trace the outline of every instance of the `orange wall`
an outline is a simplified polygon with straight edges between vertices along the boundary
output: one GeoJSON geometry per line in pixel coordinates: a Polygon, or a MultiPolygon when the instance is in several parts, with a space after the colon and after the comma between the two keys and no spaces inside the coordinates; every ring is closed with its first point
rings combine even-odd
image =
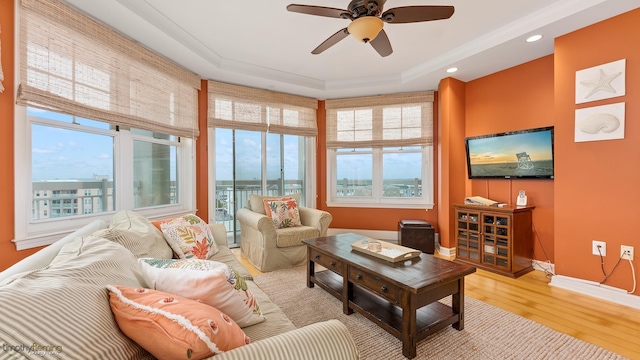
{"type": "Polygon", "coordinates": [[[323,170],[326,169],[326,131],[322,130],[326,128],[326,114],[325,101],[318,101],[317,118],[318,134],[317,138],[316,155],[317,159],[316,168],[316,189],[318,196],[316,200],[316,208],[328,211],[326,203],[327,198],[326,193],[326,172],[323,170]]]}
{"type": "MultiPolygon", "coordinates": [[[[558,38],[555,43],[555,99],[556,151],[555,208],[555,254],[557,274],[595,281],[604,280],[599,257],[591,254],[591,242],[595,239],[607,242],[607,255],[605,259],[605,271],[610,272],[617,262],[622,244],[635,246],[635,259],[636,277],[640,278],[639,269],[640,236],[638,236],[638,226],[640,191],[640,96],[640,9],[632,11],[558,38]],[[626,58],[626,96],[575,105],[575,71],[615,61],[626,58]],[[574,142],[574,113],[577,109],[619,102],[625,102],[626,118],[624,139],[592,142],[574,142]]],[[[629,263],[624,261],[605,284],[629,290],[633,285],[629,263]]]]}
{"type": "Polygon", "coordinates": [[[463,201],[465,194],[466,161],[464,148],[465,126],[465,92],[466,84],[453,78],[446,78],[439,83],[438,94],[438,125],[437,138],[439,186],[437,192],[438,215],[440,243],[445,248],[455,248],[455,239],[451,233],[455,223],[455,217],[452,205],[463,201]]]}
{"type": "Polygon", "coordinates": [[[201,80],[201,89],[198,93],[198,101],[199,105],[198,116],[198,122],[200,133],[196,143],[196,208],[197,210],[196,215],[203,219],[207,219],[207,223],[211,220],[215,220],[215,213],[213,219],[209,219],[208,208],[208,198],[209,194],[208,187],[208,128],[207,120],[208,108],[208,82],[205,80],[201,80]]]}
{"type": "MultiPolygon", "coordinates": [[[[465,137],[554,125],[554,56],[551,55],[466,83],[466,116],[465,137]]],[[[519,190],[525,190],[529,206],[534,205],[533,220],[539,240],[534,236],[534,259],[554,262],[554,180],[499,180],[466,180],[472,183],[467,196],[481,196],[515,206],[515,199],[519,190]]]]}

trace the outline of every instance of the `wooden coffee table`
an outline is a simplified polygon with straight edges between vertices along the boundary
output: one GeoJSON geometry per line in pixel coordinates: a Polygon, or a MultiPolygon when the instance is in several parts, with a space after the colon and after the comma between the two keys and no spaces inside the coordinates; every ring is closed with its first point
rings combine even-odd
{"type": "Polygon", "coordinates": [[[403,342],[403,355],[408,358],[415,358],[417,342],[449,325],[458,330],[462,330],[464,326],[464,276],[476,272],[474,267],[438,258],[424,253],[415,258],[395,263],[386,261],[351,249],[351,243],[366,238],[356,234],[349,233],[304,240],[308,246],[307,279],[307,286],[312,287],[316,284],[342,301],[344,314],[351,314],[355,310],[403,342]],[[451,295],[451,307],[437,301],[451,295]],[[315,264],[320,265],[328,270],[316,271],[315,264]]]}

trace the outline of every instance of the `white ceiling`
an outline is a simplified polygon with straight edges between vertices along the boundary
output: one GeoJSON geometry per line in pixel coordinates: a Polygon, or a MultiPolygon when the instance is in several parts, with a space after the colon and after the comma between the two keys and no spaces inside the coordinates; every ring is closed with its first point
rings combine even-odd
{"type": "Polygon", "coordinates": [[[311,55],[311,50],[337,31],[347,26],[349,20],[306,15],[287,11],[286,6],[291,3],[347,9],[350,0],[234,0],[230,1],[202,0],[64,0],[74,6],[196,73],[203,78],[323,99],[437,89],[440,79],[450,76],[466,82],[552,53],[554,38],[621,13],[640,7],[640,0],[386,0],[385,9],[414,5],[454,5],[455,11],[451,19],[407,24],[385,24],[385,29],[393,48],[393,54],[383,58],[368,44],[359,43],[350,36],[319,55],[311,55]],[[545,36],[536,43],[525,43],[526,37],[538,33],[545,36]],[[445,70],[453,66],[460,70],[450,75],[445,70]]]}

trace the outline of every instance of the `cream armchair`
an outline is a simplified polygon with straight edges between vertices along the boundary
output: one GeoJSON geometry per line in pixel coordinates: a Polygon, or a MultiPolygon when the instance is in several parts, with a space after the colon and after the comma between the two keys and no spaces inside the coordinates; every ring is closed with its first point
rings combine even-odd
{"type": "MultiPolygon", "coordinates": [[[[251,195],[246,207],[238,210],[236,215],[241,227],[241,252],[258,270],[265,272],[302,265],[306,262],[306,246],[301,240],[325,236],[332,219],[331,214],[325,211],[306,207],[299,207],[300,218],[302,225],[288,228],[277,228],[265,212],[263,200],[274,197],[251,195]]],[[[299,202],[299,193],[291,196],[299,202]]]]}

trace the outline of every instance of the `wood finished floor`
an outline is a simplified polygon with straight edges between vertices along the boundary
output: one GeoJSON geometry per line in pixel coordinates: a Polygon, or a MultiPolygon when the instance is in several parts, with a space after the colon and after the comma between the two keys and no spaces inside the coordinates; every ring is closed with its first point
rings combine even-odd
{"type": "MultiPolygon", "coordinates": [[[[543,271],[534,271],[514,279],[482,270],[465,277],[465,291],[466,295],[527,318],[556,330],[606,349],[631,359],[640,359],[640,310],[620,305],[548,285],[550,280],[543,271]]],[[[254,275],[261,273],[250,264],[237,248],[232,250],[241,263],[254,275]]]]}

